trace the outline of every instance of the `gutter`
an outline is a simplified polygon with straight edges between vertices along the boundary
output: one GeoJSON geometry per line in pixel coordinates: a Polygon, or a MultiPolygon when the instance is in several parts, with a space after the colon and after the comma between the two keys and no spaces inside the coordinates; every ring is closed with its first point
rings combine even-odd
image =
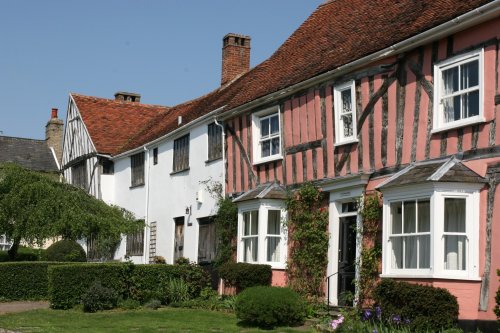
{"type": "Polygon", "coordinates": [[[131,155],[156,144],[173,136],[177,135],[177,133],[181,132],[199,123],[204,121],[209,118],[216,115],[222,111],[225,107],[225,105],[218,108],[200,117],[196,118],[190,122],[150,142],[149,142],[142,147],[139,147],[119,154],[112,157],[112,160],[131,155]]]}
{"type": "Polygon", "coordinates": [[[252,101],[234,108],[223,115],[223,120],[233,117],[266,103],[294,94],[296,92],[335,78],[359,68],[369,63],[404,52],[443,37],[447,35],[455,33],[468,27],[495,17],[500,15],[500,0],[496,0],[473,10],[435,27],[369,55],[348,63],[329,71],[278,91],[256,99],[252,101]]]}
{"type": "Polygon", "coordinates": [[[149,207],[149,191],[150,169],[150,160],[149,151],[147,147],[143,145],[143,148],[146,158],[147,171],[145,183],[145,190],[146,194],[145,199],[145,215],[144,219],[145,221],[143,241],[143,247],[144,245],[143,254],[143,263],[147,265],[147,259],[149,256],[149,246],[150,241],[149,236],[150,235],[148,223],[149,207]]]}

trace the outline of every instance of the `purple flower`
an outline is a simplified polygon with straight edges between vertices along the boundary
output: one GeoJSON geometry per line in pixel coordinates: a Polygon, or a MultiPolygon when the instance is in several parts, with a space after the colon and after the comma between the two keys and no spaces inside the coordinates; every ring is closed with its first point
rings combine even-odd
{"type": "Polygon", "coordinates": [[[372,317],[372,313],[371,310],[367,309],[365,310],[364,310],[363,314],[362,319],[366,321],[367,320],[368,320],[372,317]]]}
{"type": "Polygon", "coordinates": [[[338,319],[332,320],[330,324],[333,330],[336,330],[339,325],[343,323],[344,319],[344,318],[341,314],[338,319]]]}
{"type": "Polygon", "coordinates": [[[377,329],[373,329],[372,333],[378,333],[377,329]]]}
{"type": "Polygon", "coordinates": [[[382,310],[378,305],[375,309],[376,316],[378,320],[381,320],[381,316],[382,310]]]}
{"type": "Polygon", "coordinates": [[[404,322],[407,326],[408,325],[411,323],[411,320],[407,318],[404,320],[404,322]]]}
{"type": "Polygon", "coordinates": [[[399,325],[401,322],[401,317],[398,315],[393,315],[392,318],[393,323],[396,323],[394,324],[399,325]]]}

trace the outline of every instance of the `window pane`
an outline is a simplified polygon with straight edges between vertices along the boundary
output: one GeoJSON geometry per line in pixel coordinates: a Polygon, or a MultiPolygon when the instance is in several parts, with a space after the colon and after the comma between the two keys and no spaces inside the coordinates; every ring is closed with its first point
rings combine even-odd
{"type": "Polygon", "coordinates": [[[446,235],[444,236],[445,240],[445,269],[450,270],[466,270],[466,236],[446,235]]]}
{"type": "Polygon", "coordinates": [[[349,202],[347,203],[342,203],[342,213],[353,212],[357,212],[358,206],[357,202],[349,202]]]}
{"type": "Polygon", "coordinates": [[[392,239],[391,237],[392,251],[392,268],[397,269],[402,269],[403,267],[403,255],[402,257],[403,250],[402,252],[403,245],[403,238],[401,237],[393,237],[392,239]]]}
{"type": "Polygon", "coordinates": [[[447,122],[451,122],[462,119],[461,112],[461,95],[456,95],[458,96],[455,96],[443,99],[444,121],[447,122]]]}
{"type": "Polygon", "coordinates": [[[471,87],[477,86],[479,83],[479,62],[480,61],[476,60],[467,63],[460,66],[461,68],[461,89],[465,89],[471,87]]]}
{"type": "Polygon", "coordinates": [[[268,136],[269,134],[269,118],[266,118],[261,120],[261,137],[263,138],[268,136]]]}
{"type": "Polygon", "coordinates": [[[271,129],[270,133],[273,134],[279,133],[279,119],[278,115],[275,115],[270,118],[271,125],[271,129]]]}
{"type": "Polygon", "coordinates": [[[472,117],[478,115],[479,115],[479,92],[478,90],[463,95],[464,117],[472,117]]]}
{"type": "Polygon", "coordinates": [[[418,201],[418,232],[430,232],[430,203],[429,199],[424,201],[418,201]]]}
{"type": "Polygon", "coordinates": [[[404,237],[405,257],[405,268],[408,269],[413,269],[417,268],[417,237],[413,236],[408,236],[410,237],[404,237]]]}
{"type": "Polygon", "coordinates": [[[465,208],[466,202],[465,198],[445,198],[444,227],[444,232],[466,232],[465,223],[465,215],[466,211],[465,208]]]}
{"type": "Polygon", "coordinates": [[[243,230],[243,234],[244,236],[255,235],[258,233],[258,211],[253,211],[251,212],[245,212],[243,215],[243,224],[244,222],[243,230]]]}
{"type": "Polygon", "coordinates": [[[430,268],[430,235],[422,235],[420,236],[419,237],[419,268],[430,268]]]}
{"type": "Polygon", "coordinates": [[[278,235],[280,235],[280,223],[281,211],[279,210],[269,210],[268,213],[268,225],[267,234],[278,235]]]}
{"type": "Polygon", "coordinates": [[[443,93],[446,95],[450,94],[459,90],[458,82],[458,67],[453,67],[442,72],[443,82],[443,93]]]}
{"type": "Polygon", "coordinates": [[[401,202],[397,202],[395,203],[391,203],[392,230],[392,234],[401,234],[402,232],[402,206],[401,202]]]}
{"type": "Polygon", "coordinates": [[[347,89],[341,92],[342,106],[342,113],[350,113],[352,110],[352,102],[351,89],[347,89]]]}
{"type": "Polygon", "coordinates": [[[273,138],[271,141],[272,155],[274,155],[279,154],[280,150],[280,139],[278,138],[273,138]]]}
{"type": "Polygon", "coordinates": [[[353,136],[353,128],[352,117],[352,113],[350,114],[346,114],[341,116],[342,120],[343,128],[343,134],[344,138],[347,138],[353,136]]]}
{"type": "Polygon", "coordinates": [[[252,219],[251,228],[251,234],[253,235],[257,235],[258,233],[258,211],[252,211],[251,214],[251,221],[252,219]]]}
{"type": "Polygon", "coordinates": [[[280,260],[280,243],[281,239],[278,237],[267,237],[267,261],[272,262],[279,262],[280,260]]]}
{"type": "Polygon", "coordinates": [[[270,140],[266,140],[266,141],[261,142],[261,146],[262,150],[261,153],[261,157],[266,157],[270,156],[270,140]]]}
{"type": "Polygon", "coordinates": [[[415,233],[416,229],[416,205],[414,201],[410,202],[404,202],[404,233],[415,233]]]}
{"type": "Polygon", "coordinates": [[[250,238],[244,239],[244,256],[243,261],[246,262],[255,262],[257,261],[257,257],[258,247],[257,237],[254,237],[250,238]]]}

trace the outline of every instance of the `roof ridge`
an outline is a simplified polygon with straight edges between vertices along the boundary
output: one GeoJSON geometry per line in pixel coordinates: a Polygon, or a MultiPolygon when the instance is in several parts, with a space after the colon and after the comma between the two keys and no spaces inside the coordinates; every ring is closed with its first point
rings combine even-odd
{"type": "Polygon", "coordinates": [[[124,101],[118,100],[102,97],[95,96],[85,95],[78,93],[70,92],[71,97],[72,96],[76,96],[84,98],[96,99],[114,103],[122,105],[124,104],[129,105],[138,105],[148,107],[154,107],[171,108],[171,106],[162,105],[158,104],[151,104],[139,102],[124,101]]]}
{"type": "Polygon", "coordinates": [[[31,141],[46,142],[46,139],[36,139],[32,138],[18,137],[4,135],[0,135],[0,138],[15,139],[29,141],[27,140],[31,141]]]}

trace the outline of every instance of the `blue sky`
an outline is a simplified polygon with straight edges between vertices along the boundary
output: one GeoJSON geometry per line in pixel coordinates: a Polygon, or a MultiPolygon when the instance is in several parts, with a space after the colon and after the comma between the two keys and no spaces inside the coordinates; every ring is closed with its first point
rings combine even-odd
{"type": "Polygon", "coordinates": [[[220,83],[222,38],[228,31],[252,36],[251,67],[255,66],[270,56],[286,39],[324,0],[255,0],[249,1],[209,0],[144,0],[87,0],[83,1],[53,0],[18,0],[14,1],[0,0],[0,130],[4,135],[43,139],[45,127],[52,107],[59,108],[59,117],[65,117],[69,92],[111,98],[118,91],[138,92],[142,95],[141,101],[149,104],[172,105],[200,96],[218,87],[220,83]]]}

